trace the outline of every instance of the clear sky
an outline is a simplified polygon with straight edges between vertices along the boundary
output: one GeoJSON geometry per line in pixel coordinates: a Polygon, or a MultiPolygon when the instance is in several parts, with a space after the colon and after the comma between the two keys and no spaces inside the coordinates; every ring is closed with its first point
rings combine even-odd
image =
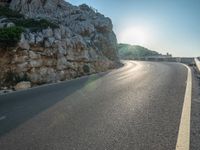
{"type": "Polygon", "coordinates": [[[95,8],[106,16],[111,18],[114,26],[114,32],[116,33],[117,37],[119,43],[127,43],[135,45],[140,45],[159,52],[164,54],[168,52],[173,54],[173,56],[200,56],[200,0],[66,0],[75,5],[85,3],[95,8]]]}

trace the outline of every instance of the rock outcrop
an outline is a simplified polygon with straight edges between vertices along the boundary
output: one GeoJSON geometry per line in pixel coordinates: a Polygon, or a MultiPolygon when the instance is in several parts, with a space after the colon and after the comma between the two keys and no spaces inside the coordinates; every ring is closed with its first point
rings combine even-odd
{"type": "MultiPolygon", "coordinates": [[[[51,28],[49,27],[36,32],[26,28],[22,34],[19,43],[11,51],[7,52],[2,50],[2,46],[0,49],[1,60],[0,61],[0,69],[3,71],[0,73],[1,87],[6,86],[8,74],[12,73],[15,76],[21,80],[26,77],[33,85],[60,81],[98,72],[107,70],[115,67],[119,60],[118,57],[116,36],[112,30],[113,28],[111,20],[84,4],[79,6],[74,6],[63,0],[12,0],[10,4],[10,8],[22,14],[27,18],[31,18],[36,20],[45,19],[54,23],[58,24],[58,28],[51,28]]],[[[14,23],[7,21],[4,23],[6,18],[1,21],[5,24],[0,24],[3,27],[14,26],[14,23]]]]}
{"type": "Polygon", "coordinates": [[[15,87],[14,87],[16,91],[21,90],[27,89],[31,87],[31,83],[30,82],[26,82],[25,81],[17,83],[15,87]]]}
{"type": "Polygon", "coordinates": [[[88,44],[93,44],[106,55],[112,60],[117,60],[117,41],[115,35],[112,30],[114,28],[110,19],[92,9],[85,4],[79,6],[79,7],[71,5],[63,0],[13,0],[10,5],[10,8],[15,10],[23,14],[28,18],[42,18],[50,20],[58,23],[63,25],[68,28],[68,31],[72,31],[72,34],[68,36],[79,35],[83,37],[88,44]]]}

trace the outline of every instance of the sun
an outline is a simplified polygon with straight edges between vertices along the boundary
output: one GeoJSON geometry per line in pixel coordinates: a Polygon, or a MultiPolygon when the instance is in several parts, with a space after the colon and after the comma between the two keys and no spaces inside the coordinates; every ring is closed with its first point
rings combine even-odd
{"type": "Polygon", "coordinates": [[[137,27],[130,27],[126,28],[123,30],[122,31],[120,35],[120,42],[132,44],[137,45],[143,45],[147,43],[148,43],[149,38],[149,34],[147,29],[143,27],[139,26],[137,27]]]}

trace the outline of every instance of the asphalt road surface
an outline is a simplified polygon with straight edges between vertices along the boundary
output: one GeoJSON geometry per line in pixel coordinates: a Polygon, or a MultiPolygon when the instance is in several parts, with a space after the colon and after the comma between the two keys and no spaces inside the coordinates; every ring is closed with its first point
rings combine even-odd
{"type": "Polygon", "coordinates": [[[185,93],[188,69],[184,66],[176,63],[137,62],[130,61],[125,63],[124,67],[105,73],[95,75],[57,84],[44,86],[28,90],[0,96],[0,149],[3,150],[175,150],[185,93]]]}

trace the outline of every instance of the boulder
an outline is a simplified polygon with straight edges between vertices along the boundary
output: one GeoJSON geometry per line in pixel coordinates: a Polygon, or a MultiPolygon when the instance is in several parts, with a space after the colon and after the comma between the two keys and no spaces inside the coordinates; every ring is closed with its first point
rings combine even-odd
{"type": "Polygon", "coordinates": [[[14,88],[15,88],[16,91],[26,89],[31,88],[31,82],[27,81],[23,81],[18,83],[17,83],[14,88]]]}

